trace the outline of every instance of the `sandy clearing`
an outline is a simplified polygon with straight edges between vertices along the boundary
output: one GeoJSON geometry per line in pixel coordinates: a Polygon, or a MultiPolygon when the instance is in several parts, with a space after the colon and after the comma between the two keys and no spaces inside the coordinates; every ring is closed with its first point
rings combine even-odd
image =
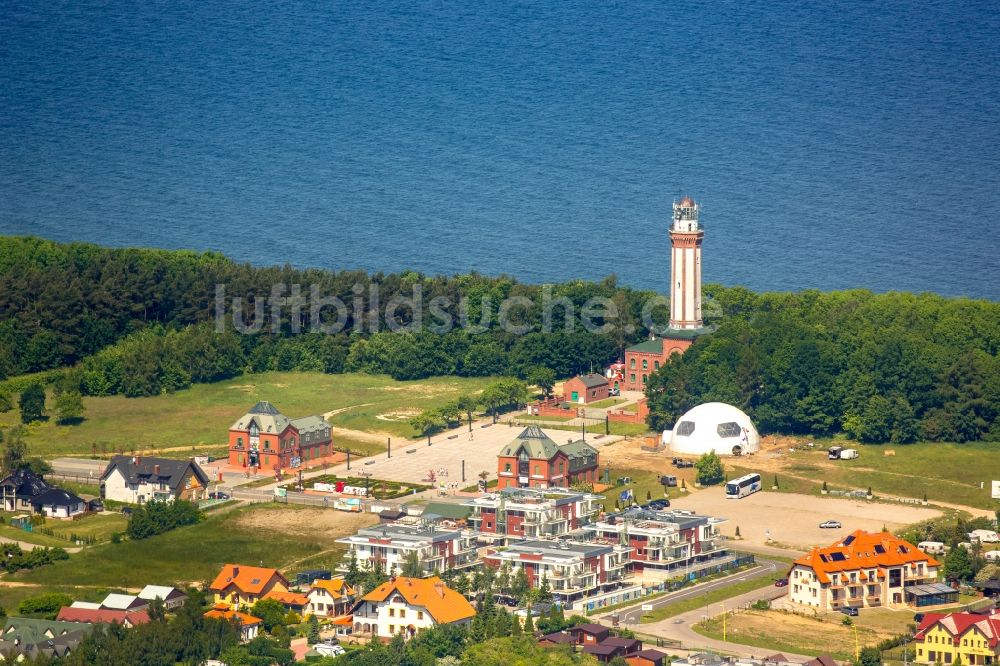
{"type": "Polygon", "coordinates": [[[235,521],[238,526],[256,531],[269,532],[286,536],[325,537],[331,541],[338,537],[355,533],[359,529],[377,522],[377,516],[367,513],[351,513],[327,509],[307,508],[280,512],[280,517],[275,516],[274,511],[252,511],[243,513],[235,521]]]}

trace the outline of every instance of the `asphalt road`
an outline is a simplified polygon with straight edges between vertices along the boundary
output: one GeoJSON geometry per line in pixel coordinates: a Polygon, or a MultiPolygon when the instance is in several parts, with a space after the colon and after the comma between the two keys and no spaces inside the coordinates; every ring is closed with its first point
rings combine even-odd
{"type": "MultiPolygon", "coordinates": [[[[648,611],[641,611],[641,605],[652,605],[654,609],[660,608],[679,601],[698,597],[712,591],[729,587],[736,583],[770,575],[786,567],[785,563],[764,559],[757,559],[758,566],[748,570],[720,579],[686,588],[643,603],[629,609],[617,611],[619,622],[625,624],[638,624],[643,613],[648,611]]],[[[612,614],[602,617],[607,620],[611,620],[612,614]]]]}

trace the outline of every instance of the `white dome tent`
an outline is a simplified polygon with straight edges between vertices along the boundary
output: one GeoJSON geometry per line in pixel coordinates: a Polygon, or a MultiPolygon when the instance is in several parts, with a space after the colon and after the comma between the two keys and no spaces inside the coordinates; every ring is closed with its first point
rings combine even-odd
{"type": "Polygon", "coordinates": [[[678,419],[669,435],[669,448],[673,453],[693,455],[701,455],[713,450],[720,456],[737,456],[760,451],[760,436],[749,417],[741,410],[734,406],[724,403],[712,402],[699,405],[691,409],[678,419]]]}

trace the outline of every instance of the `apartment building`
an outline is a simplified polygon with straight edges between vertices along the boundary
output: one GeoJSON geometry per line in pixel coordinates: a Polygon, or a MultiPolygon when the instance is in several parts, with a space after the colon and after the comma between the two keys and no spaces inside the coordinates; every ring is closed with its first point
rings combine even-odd
{"type": "Polygon", "coordinates": [[[387,572],[400,572],[411,553],[416,553],[426,575],[452,568],[461,568],[473,565],[477,559],[474,534],[452,529],[443,529],[432,522],[419,525],[384,524],[362,529],[354,535],[337,539],[338,543],[348,546],[348,558],[353,554],[361,566],[377,565],[387,572]]]}
{"type": "Polygon", "coordinates": [[[488,548],[483,560],[487,566],[498,568],[506,561],[515,573],[517,569],[523,569],[531,587],[541,586],[543,579],[547,582],[554,599],[564,603],[573,601],[618,587],[626,577],[630,549],[624,545],[581,542],[528,539],[514,542],[505,547],[488,548]]]}
{"type": "Polygon", "coordinates": [[[600,510],[603,498],[597,495],[562,489],[524,489],[509,488],[468,500],[464,504],[472,509],[468,520],[471,526],[484,541],[505,541],[507,537],[524,538],[555,537],[565,535],[592,522],[600,510]]]}
{"type": "Polygon", "coordinates": [[[630,571],[647,575],[668,572],[723,556],[727,553],[727,543],[718,528],[726,519],[698,515],[688,511],[648,511],[635,508],[609,515],[599,521],[583,526],[582,530],[597,542],[618,543],[629,546],[630,571]]]}

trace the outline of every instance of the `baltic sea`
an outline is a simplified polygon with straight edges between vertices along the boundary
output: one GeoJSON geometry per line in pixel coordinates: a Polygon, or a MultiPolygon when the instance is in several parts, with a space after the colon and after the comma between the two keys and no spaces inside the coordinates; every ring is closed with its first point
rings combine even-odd
{"type": "Polygon", "coordinates": [[[800,3],[787,0],[344,3],[148,2],[3,2],[0,26],[0,232],[107,244],[217,250],[250,263],[450,274],[474,270],[538,282],[617,275],[622,283],[664,291],[669,273],[666,226],[673,198],[688,193],[704,205],[704,280],[764,290],[867,288],[1000,298],[1000,14],[993,3],[957,1],[800,3]]]}

